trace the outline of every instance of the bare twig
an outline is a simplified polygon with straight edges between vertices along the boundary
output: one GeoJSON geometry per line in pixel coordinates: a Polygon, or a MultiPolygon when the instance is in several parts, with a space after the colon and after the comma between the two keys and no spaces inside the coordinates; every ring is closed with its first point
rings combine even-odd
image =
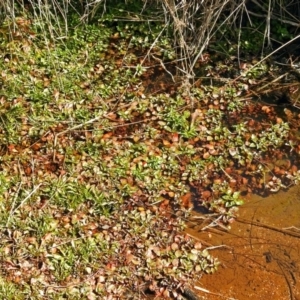
{"type": "Polygon", "coordinates": [[[252,221],[254,220],[249,220],[243,219],[238,217],[237,219],[236,217],[236,221],[243,223],[252,225],[263,228],[278,232],[287,235],[292,236],[298,238],[300,238],[300,233],[291,231],[284,229],[279,228],[265,224],[258,222],[252,221]]]}
{"type": "Polygon", "coordinates": [[[7,227],[10,222],[10,220],[15,210],[14,208],[15,206],[16,200],[18,196],[18,195],[23,183],[21,182],[23,181],[19,182],[17,190],[15,193],[13,201],[11,210],[6,223],[6,225],[7,227]]]}
{"type": "MultiPolygon", "coordinates": [[[[35,194],[42,184],[42,182],[35,187],[34,188],[21,202],[16,208],[12,208],[10,212],[10,214],[7,221],[6,226],[8,225],[12,216],[17,210],[21,208],[28,199],[31,198],[32,195],[35,194]]],[[[18,187],[18,189],[16,193],[16,195],[14,199],[13,205],[15,204],[16,200],[17,197],[19,192],[22,185],[22,182],[21,182],[18,187]]]]}
{"type": "Polygon", "coordinates": [[[229,297],[216,293],[214,293],[210,291],[199,286],[194,286],[195,289],[202,292],[209,294],[214,295],[221,297],[225,299],[232,300],[238,300],[235,298],[229,297]]]}
{"type": "MultiPolygon", "coordinates": [[[[273,51],[262,59],[255,64],[248,70],[246,71],[249,72],[255,68],[267,59],[273,55],[277,52],[285,47],[291,43],[299,38],[300,38],[300,35],[298,35],[292,39],[275,50],[273,51]]],[[[239,76],[232,81],[234,82],[241,78],[243,76],[241,75],[239,76]]]]}

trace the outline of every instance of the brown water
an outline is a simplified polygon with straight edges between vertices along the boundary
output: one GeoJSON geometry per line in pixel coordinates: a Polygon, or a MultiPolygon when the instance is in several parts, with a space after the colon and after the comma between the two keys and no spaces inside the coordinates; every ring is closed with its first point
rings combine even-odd
{"type": "Polygon", "coordinates": [[[217,248],[211,250],[211,254],[219,258],[221,264],[216,274],[203,276],[196,286],[200,299],[215,300],[224,299],[285,300],[300,300],[300,186],[291,188],[288,192],[280,192],[265,198],[254,196],[245,201],[245,205],[240,208],[237,221],[233,223],[229,232],[214,228],[201,232],[202,225],[200,219],[192,221],[199,224],[195,227],[187,229],[189,234],[205,243],[217,248]]]}

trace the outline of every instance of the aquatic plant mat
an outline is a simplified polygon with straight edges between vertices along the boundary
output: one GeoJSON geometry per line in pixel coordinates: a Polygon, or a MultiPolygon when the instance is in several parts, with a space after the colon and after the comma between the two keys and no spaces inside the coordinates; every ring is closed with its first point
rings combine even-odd
{"type": "MultiPolygon", "coordinates": [[[[213,215],[208,218],[214,225],[225,227],[234,220],[238,205],[243,203],[242,196],[250,192],[272,193],[299,182],[299,114],[288,109],[285,115],[278,116],[274,107],[254,102],[247,94],[252,85],[246,75],[238,81],[229,80],[212,85],[199,78],[190,91],[181,87],[180,79],[169,75],[175,67],[168,54],[173,48],[167,43],[159,44],[153,49],[147,39],[133,41],[124,36],[115,28],[109,28],[101,24],[78,26],[69,30],[69,36],[59,39],[52,39],[46,36],[38,20],[33,21],[23,16],[16,19],[15,28],[8,21],[1,27],[0,36],[1,93],[0,98],[0,252],[0,299],[145,299],[147,292],[159,297],[182,298],[188,286],[205,274],[215,272],[219,261],[210,255],[201,242],[196,241],[184,233],[185,224],[193,205],[196,209],[205,208],[213,215]],[[154,57],[146,56],[150,48],[154,57]]],[[[208,53],[205,60],[199,60],[199,67],[208,79],[219,78],[218,69],[212,67],[208,53]]]]}

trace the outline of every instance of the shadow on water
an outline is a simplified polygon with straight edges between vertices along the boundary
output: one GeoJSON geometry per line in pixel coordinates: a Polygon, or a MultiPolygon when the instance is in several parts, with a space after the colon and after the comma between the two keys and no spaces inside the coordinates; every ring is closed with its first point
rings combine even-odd
{"type": "Polygon", "coordinates": [[[189,234],[207,245],[211,245],[211,254],[219,258],[221,265],[215,274],[203,276],[197,286],[199,290],[199,298],[208,300],[235,299],[243,300],[250,299],[260,300],[264,299],[281,300],[300,299],[300,185],[292,188],[287,192],[282,191],[267,197],[251,196],[239,210],[239,215],[229,231],[220,230],[215,227],[201,232],[203,212],[195,212],[193,222],[187,230],[189,234]],[[199,226],[194,226],[199,219],[199,226]]]}

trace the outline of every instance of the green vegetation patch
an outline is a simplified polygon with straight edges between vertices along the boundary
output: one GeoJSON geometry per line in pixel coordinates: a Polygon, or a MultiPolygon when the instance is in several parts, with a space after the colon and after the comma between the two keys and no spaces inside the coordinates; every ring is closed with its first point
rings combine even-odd
{"type": "MultiPolygon", "coordinates": [[[[191,189],[196,189],[199,200],[195,205],[203,205],[222,217],[222,222],[226,224],[234,218],[237,206],[243,204],[239,190],[247,185],[254,176],[260,179],[248,185],[253,189],[259,188],[260,180],[273,182],[269,189],[284,185],[279,176],[270,179],[267,175],[271,167],[263,163],[264,156],[275,153],[273,149],[293,146],[289,125],[261,107],[241,98],[241,86],[227,85],[221,87],[201,86],[191,89],[190,93],[180,89],[169,93],[165,90],[147,92],[147,86],[153,83],[147,67],[141,67],[138,51],[145,55],[145,45],[131,48],[128,36],[122,37],[120,29],[112,30],[101,24],[78,26],[70,30],[67,38],[53,40],[41,32],[41,24],[24,18],[19,18],[13,36],[7,30],[8,23],[1,29],[0,46],[1,93],[0,98],[0,227],[0,262],[3,267],[0,272],[0,297],[4,299],[80,299],[143,299],[145,290],[150,289],[158,296],[178,298],[186,285],[190,284],[204,273],[213,273],[219,264],[202,246],[183,233],[185,222],[193,204],[187,200],[191,189]],[[257,117],[248,117],[254,110],[269,116],[268,122],[262,124],[257,117]],[[240,167],[242,172],[236,172],[235,167],[240,167]]],[[[300,175],[295,168],[287,174],[289,182],[297,181],[300,175]]],[[[158,46],[167,51],[172,47],[164,41],[158,46]]],[[[162,59],[165,52],[156,48],[157,53],[162,59]]],[[[145,40],[147,34],[139,32],[145,40]]]]}

